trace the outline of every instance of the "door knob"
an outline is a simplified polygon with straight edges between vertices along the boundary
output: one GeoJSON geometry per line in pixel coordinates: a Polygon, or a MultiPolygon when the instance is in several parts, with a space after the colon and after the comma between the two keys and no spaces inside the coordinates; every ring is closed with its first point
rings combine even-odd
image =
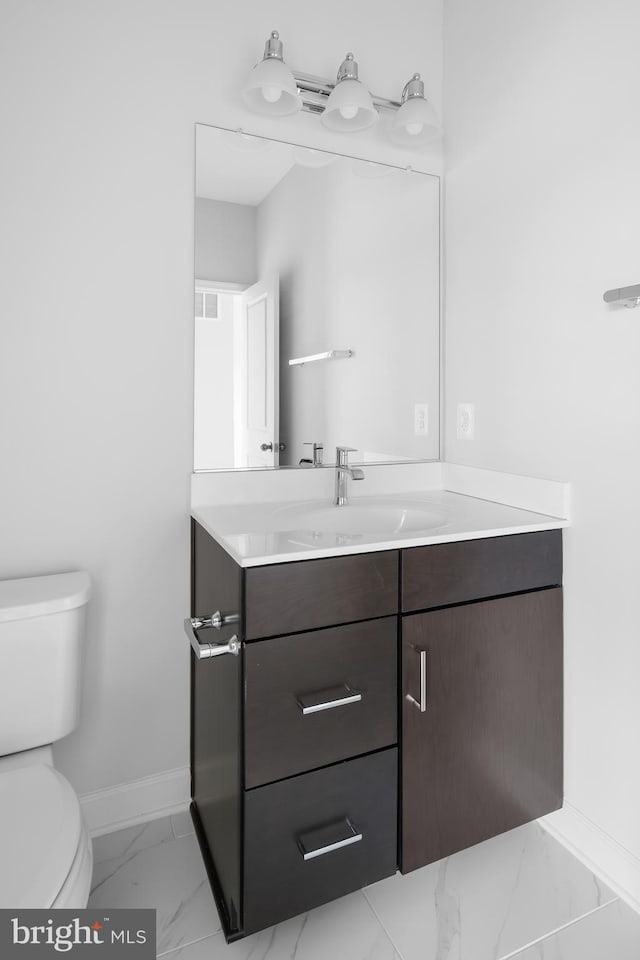
{"type": "MultiPolygon", "coordinates": [[[[273,451],[274,446],[272,442],[267,443],[265,442],[260,445],[261,451],[273,451]]],[[[286,443],[281,442],[276,445],[279,452],[282,452],[286,450],[286,443]]]]}

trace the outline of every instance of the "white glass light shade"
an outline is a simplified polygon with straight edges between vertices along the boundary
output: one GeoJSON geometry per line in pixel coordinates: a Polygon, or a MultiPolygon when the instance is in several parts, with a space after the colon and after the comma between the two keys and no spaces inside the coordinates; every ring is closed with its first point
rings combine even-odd
{"type": "Polygon", "coordinates": [[[310,168],[320,168],[334,163],[338,158],[336,155],[312,148],[298,146],[293,149],[293,157],[296,164],[310,168]]]}
{"type": "Polygon", "coordinates": [[[406,100],[397,111],[394,116],[390,132],[391,139],[399,145],[408,147],[421,145],[435,138],[440,132],[437,115],[432,105],[422,97],[413,97],[406,100]]]}
{"type": "Polygon", "coordinates": [[[354,175],[364,179],[378,179],[398,174],[399,168],[371,161],[357,159],[352,161],[351,168],[354,175]]]}
{"type": "Polygon", "coordinates": [[[356,131],[364,129],[374,124],[379,117],[370,95],[366,89],[357,79],[346,79],[339,82],[332,91],[327,101],[326,107],[321,116],[321,121],[327,128],[337,131],[356,131]]]}
{"type": "Polygon", "coordinates": [[[277,116],[285,116],[300,111],[302,104],[293,75],[282,60],[272,57],[263,60],[254,67],[243,92],[243,97],[248,106],[253,110],[264,115],[277,116]]]}

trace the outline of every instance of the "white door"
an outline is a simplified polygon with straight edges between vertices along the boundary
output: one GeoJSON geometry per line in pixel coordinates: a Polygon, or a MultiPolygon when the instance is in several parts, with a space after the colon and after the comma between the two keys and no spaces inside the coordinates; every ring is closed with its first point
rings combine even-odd
{"type": "Polygon", "coordinates": [[[246,289],[241,296],[241,321],[244,346],[242,353],[242,377],[243,435],[241,439],[243,465],[249,467],[278,466],[279,418],[279,354],[278,275],[272,275],[246,289]]]}

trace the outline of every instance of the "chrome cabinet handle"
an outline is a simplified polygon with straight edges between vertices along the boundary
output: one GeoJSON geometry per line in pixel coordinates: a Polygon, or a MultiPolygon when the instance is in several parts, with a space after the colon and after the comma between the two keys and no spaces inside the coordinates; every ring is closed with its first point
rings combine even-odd
{"type": "Polygon", "coordinates": [[[406,698],[418,708],[422,714],[427,710],[427,653],[426,648],[419,651],[420,663],[420,698],[418,702],[411,694],[407,693],[406,698]]]}
{"type": "Polygon", "coordinates": [[[315,829],[298,836],[298,846],[305,861],[313,859],[362,840],[363,836],[354,826],[348,817],[339,822],[315,829]]]}
{"type": "Polygon", "coordinates": [[[362,700],[362,694],[354,690],[346,684],[337,687],[326,689],[317,693],[300,695],[296,699],[303,716],[331,709],[348,704],[357,702],[362,700]]]}
{"type": "Polygon", "coordinates": [[[226,654],[231,654],[235,656],[239,654],[241,647],[238,637],[234,634],[226,643],[200,643],[199,639],[195,631],[202,626],[211,626],[211,624],[201,624],[198,618],[188,618],[184,620],[184,629],[194,653],[198,659],[204,659],[226,654]]]}

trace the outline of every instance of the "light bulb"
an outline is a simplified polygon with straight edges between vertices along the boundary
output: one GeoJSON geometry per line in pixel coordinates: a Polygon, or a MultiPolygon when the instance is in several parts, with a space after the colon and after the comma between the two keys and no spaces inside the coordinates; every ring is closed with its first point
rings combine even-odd
{"type": "Polygon", "coordinates": [[[340,114],[345,120],[349,120],[353,119],[357,116],[358,110],[358,106],[354,104],[344,104],[339,107],[340,114]]]}
{"type": "Polygon", "coordinates": [[[282,95],[282,89],[276,86],[268,85],[262,86],[262,95],[265,100],[270,103],[275,103],[279,101],[282,95]]]}
{"type": "Polygon", "coordinates": [[[405,125],[405,129],[408,134],[412,136],[419,135],[423,131],[424,127],[423,123],[416,122],[412,122],[405,125]]]}

